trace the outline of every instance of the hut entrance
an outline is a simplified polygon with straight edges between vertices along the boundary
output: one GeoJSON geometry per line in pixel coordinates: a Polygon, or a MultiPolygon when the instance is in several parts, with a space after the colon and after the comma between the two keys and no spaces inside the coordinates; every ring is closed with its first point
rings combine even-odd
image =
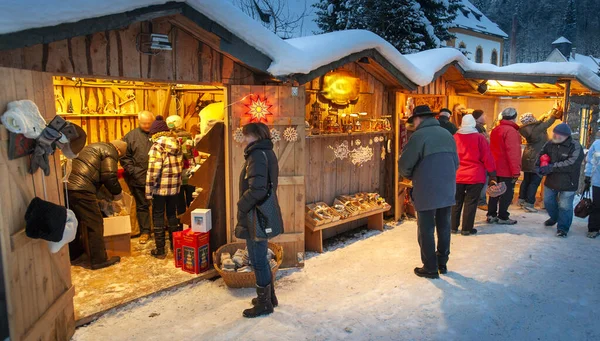
{"type": "MultiPolygon", "coordinates": [[[[138,112],[148,111],[166,118],[177,114],[182,120],[188,147],[199,169],[190,177],[189,185],[196,188],[193,201],[181,217],[182,223],[189,224],[191,211],[196,208],[212,208],[212,228],[210,232],[210,252],[226,243],[225,192],[225,178],[216,174],[224,174],[225,146],[225,87],[210,85],[163,83],[143,81],[65,77],[53,77],[56,113],[68,120],[81,126],[87,132],[87,144],[98,142],[108,142],[121,138],[130,131],[138,127],[138,112]]],[[[74,307],[76,324],[82,324],[92,320],[105,311],[159,291],[194,281],[214,276],[214,269],[196,274],[186,272],[175,266],[167,235],[167,258],[163,260],[152,257],[149,252],[156,246],[152,238],[145,244],[140,243],[140,230],[136,215],[135,199],[125,194],[126,213],[114,213],[109,199],[99,201],[104,216],[105,242],[109,256],[120,256],[122,260],[118,264],[99,270],[91,270],[87,254],[71,261],[72,282],[75,287],[74,307]]],[[[119,180],[125,193],[131,193],[120,165],[119,180]]],[[[68,161],[62,157],[61,163],[65,165],[68,161]]],[[[182,145],[187,143],[180,138],[182,145]]]]}

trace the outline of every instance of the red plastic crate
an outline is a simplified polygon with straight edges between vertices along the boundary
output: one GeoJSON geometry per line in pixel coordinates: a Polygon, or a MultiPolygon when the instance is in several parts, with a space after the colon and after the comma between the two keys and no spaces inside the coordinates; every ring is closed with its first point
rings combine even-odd
{"type": "Polygon", "coordinates": [[[206,233],[192,232],[191,229],[187,229],[182,232],[182,270],[193,274],[197,274],[208,270],[210,266],[209,237],[210,232],[206,233]]]}

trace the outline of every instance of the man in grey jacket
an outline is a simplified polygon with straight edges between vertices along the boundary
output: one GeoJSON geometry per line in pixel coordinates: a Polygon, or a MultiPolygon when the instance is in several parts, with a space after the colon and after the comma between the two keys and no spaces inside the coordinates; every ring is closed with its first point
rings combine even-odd
{"type": "Polygon", "coordinates": [[[149,133],[150,128],[155,119],[154,114],[148,111],[143,111],[138,114],[138,120],[139,126],[126,134],[123,139],[127,144],[127,150],[124,156],[119,160],[125,172],[124,177],[130,191],[136,202],[136,211],[140,232],[139,244],[146,244],[150,236],[151,229],[149,208],[150,202],[146,199],[145,194],[146,176],[148,168],[148,154],[152,145],[149,133]]]}
{"type": "Polygon", "coordinates": [[[445,274],[447,270],[447,263],[450,252],[451,208],[455,203],[456,179],[456,174],[459,164],[455,141],[450,133],[440,126],[439,122],[434,118],[435,114],[426,104],[415,107],[412,117],[408,119],[408,123],[413,123],[416,129],[406,145],[399,160],[399,172],[402,177],[412,180],[413,188],[411,195],[417,212],[418,234],[418,240],[421,250],[422,267],[418,267],[413,270],[417,276],[429,278],[439,278],[439,273],[445,274]],[[438,237],[437,253],[434,234],[437,229],[438,237]]]}

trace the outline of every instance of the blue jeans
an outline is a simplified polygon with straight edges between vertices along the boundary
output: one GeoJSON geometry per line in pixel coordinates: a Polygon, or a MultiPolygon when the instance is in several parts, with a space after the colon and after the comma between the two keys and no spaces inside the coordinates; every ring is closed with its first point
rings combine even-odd
{"type": "Polygon", "coordinates": [[[572,223],[573,217],[573,204],[575,193],[575,191],[557,191],[544,186],[544,201],[545,207],[551,219],[557,223],[558,230],[568,232],[572,223]]]}
{"type": "Polygon", "coordinates": [[[535,204],[536,199],[535,197],[539,186],[543,178],[535,173],[531,172],[524,172],[524,178],[520,188],[519,198],[524,200],[530,204],[535,204]]]}
{"type": "Polygon", "coordinates": [[[251,239],[247,239],[246,241],[248,252],[249,259],[255,272],[256,278],[256,282],[257,286],[264,287],[272,283],[272,275],[270,266],[267,260],[268,250],[268,241],[256,241],[251,239]]]}

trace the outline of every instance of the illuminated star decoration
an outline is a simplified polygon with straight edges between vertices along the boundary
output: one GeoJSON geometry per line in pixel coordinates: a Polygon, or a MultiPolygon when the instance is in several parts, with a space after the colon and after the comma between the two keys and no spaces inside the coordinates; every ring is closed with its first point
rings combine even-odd
{"type": "Polygon", "coordinates": [[[247,112],[245,114],[250,116],[250,122],[259,122],[268,123],[267,116],[271,116],[274,114],[269,111],[272,106],[268,101],[266,97],[257,95],[251,95],[247,98],[249,99],[249,103],[244,103],[247,108],[247,112]]]}

